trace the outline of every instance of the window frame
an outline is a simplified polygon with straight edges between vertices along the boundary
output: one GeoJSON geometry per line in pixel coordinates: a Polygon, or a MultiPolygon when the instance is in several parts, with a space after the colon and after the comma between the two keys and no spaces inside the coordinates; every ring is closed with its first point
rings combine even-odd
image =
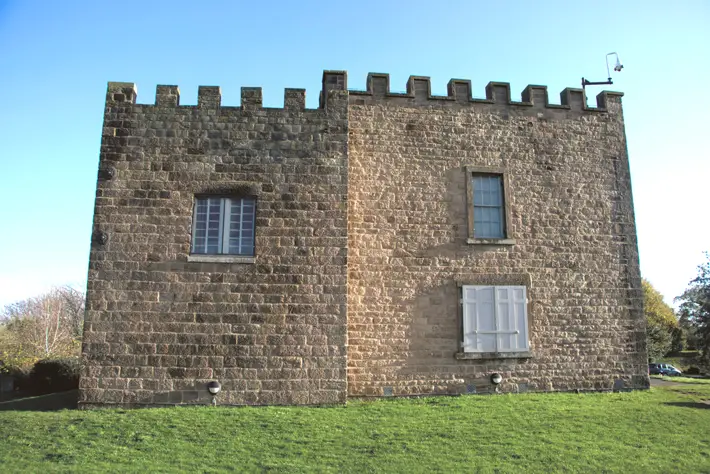
{"type": "Polygon", "coordinates": [[[495,245],[511,245],[515,244],[515,240],[512,235],[510,223],[511,221],[511,201],[510,190],[511,188],[507,172],[502,168],[473,166],[465,166],[466,176],[467,214],[468,234],[467,243],[472,244],[495,245]],[[501,178],[502,190],[502,216],[503,238],[480,238],[475,236],[474,203],[474,193],[473,176],[495,176],[501,178]]]}
{"type": "Polygon", "coordinates": [[[258,210],[258,197],[250,194],[195,194],[193,199],[188,260],[188,262],[238,263],[254,263],[256,256],[256,235],[257,229],[256,222],[258,210]],[[224,234],[229,231],[225,223],[225,208],[228,199],[231,210],[232,201],[243,201],[245,199],[252,199],[254,207],[253,218],[253,239],[252,252],[240,254],[232,253],[193,253],[196,228],[197,212],[198,201],[207,199],[220,199],[220,235],[219,239],[221,250],[228,249],[228,239],[225,244],[224,238],[224,234]]]}
{"type": "MultiPolygon", "coordinates": [[[[531,311],[530,290],[529,283],[516,280],[514,284],[487,284],[480,282],[470,283],[457,282],[459,301],[458,309],[459,331],[459,350],[455,355],[455,359],[521,359],[532,358],[533,354],[531,348],[531,330],[533,317],[531,311]],[[466,288],[494,288],[494,298],[497,298],[497,290],[501,288],[523,288],[525,300],[524,305],[525,312],[524,316],[527,336],[526,347],[522,350],[498,350],[498,342],[496,337],[496,352],[472,351],[465,346],[466,314],[464,297],[466,288]]],[[[496,328],[499,328],[499,318],[497,313],[498,309],[494,299],[495,320],[496,328]]]]}

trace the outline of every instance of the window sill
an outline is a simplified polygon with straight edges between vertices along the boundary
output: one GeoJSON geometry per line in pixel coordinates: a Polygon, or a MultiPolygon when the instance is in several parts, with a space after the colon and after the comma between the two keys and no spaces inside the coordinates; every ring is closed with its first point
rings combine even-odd
{"type": "Polygon", "coordinates": [[[459,360],[470,360],[493,359],[526,359],[535,357],[531,351],[525,351],[523,352],[459,352],[455,354],[455,358],[459,360]]]}
{"type": "Polygon", "coordinates": [[[192,254],[187,257],[188,262],[217,263],[238,263],[251,264],[255,263],[255,257],[251,256],[225,255],[208,255],[192,254]]]}
{"type": "Polygon", "coordinates": [[[466,242],[472,245],[513,245],[516,243],[515,239],[492,239],[472,238],[468,238],[466,242]]]}

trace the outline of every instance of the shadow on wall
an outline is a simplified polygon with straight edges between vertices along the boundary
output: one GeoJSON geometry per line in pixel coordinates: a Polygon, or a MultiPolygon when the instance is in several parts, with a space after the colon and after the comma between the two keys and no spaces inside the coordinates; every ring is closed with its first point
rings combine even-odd
{"type": "Polygon", "coordinates": [[[18,399],[0,403],[0,411],[56,411],[66,409],[77,409],[78,390],[71,390],[64,392],[56,393],[45,395],[18,399]]]}
{"type": "MultiPolygon", "coordinates": [[[[228,380],[224,382],[218,394],[214,396],[208,391],[207,385],[211,380],[199,380],[193,383],[179,379],[171,380],[180,385],[180,389],[171,390],[125,389],[82,389],[81,398],[79,404],[79,408],[105,408],[113,406],[127,408],[140,408],[203,405],[201,406],[213,405],[213,400],[217,405],[230,406],[267,405],[308,405],[308,399],[303,397],[304,391],[272,390],[262,391],[244,384],[245,381],[228,380]]],[[[309,403],[315,405],[321,403],[309,403]]]]}
{"type": "MultiPolygon", "coordinates": [[[[92,388],[82,389],[81,398],[79,402],[80,408],[104,408],[114,406],[119,407],[151,407],[185,405],[211,405],[213,398],[206,388],[209,381],[199,381],[193,384],[184,384],[182,379],[170,379],[174,382],[179,382],[182,386],[180,390],[116,389],[98,389],[92,388]]],[[[241,404],[233,396],[229,398],[229,394],[223,391],[216,396],[217,404],[241,404]]]]}

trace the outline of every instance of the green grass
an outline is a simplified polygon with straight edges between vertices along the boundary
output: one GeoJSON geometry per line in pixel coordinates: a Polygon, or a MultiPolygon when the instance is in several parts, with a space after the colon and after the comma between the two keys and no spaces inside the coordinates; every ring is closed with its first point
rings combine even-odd
{"type": "Polygon", "coordinates": [[[156,409],[35,412],[31,411],[0,411],[0,464],[3,472],[220,472],[224,471],[253,472],[605,472],[710,472],[710,406],[702,401],[710,399],[710,381],[690,379],[690,383],[653,388],[649,391],[611,394],[536,394],[446,397],[351,402],[345,407],[314,408],[296,407],[193,407],[156,409]]]}

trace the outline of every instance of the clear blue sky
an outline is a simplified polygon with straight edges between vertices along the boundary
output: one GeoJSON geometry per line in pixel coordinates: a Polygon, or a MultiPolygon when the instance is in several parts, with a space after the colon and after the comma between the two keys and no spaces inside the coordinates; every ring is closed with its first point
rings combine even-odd
{"type": "Polygon", "coordinates": [[[316,107],[322,69],[346,69],[349,73],[349,88],[364,89],[367,72],[390,72],[392,88],[403,91],[408,75],[431,75],[433,93],[444,94],[450,77],[472,79],[475,97],[482,97],[487,81],[509,81],[515,97],[528,84],[547,84],[552,99],[566,86],[578,87],[582,76],[601,81],[606,77],[605,54],[617,50],[625,67],[609,88],[625,92],[624,105],[643,275],[663,293],[668,303],[685,288],[710,245],[706,195],[710,180],[710,152],[707,144],[710,65],[710,3],[706,1],[537,1],[462,1],[254,2],[120,1],[0,1],[0,250],[0,305],[27,297],[53,285],[68,283],[85,286],[106,81],[126,81],[138,84],[138,103],[153,103],[156,84],[179,84],[182,104],[196,104],[197,85],[221,85],[224,105],[239,105],[240,86],[263,86],[266,106],[282,106],[284,87],[305,87],[309,107],[316,107]]]}

